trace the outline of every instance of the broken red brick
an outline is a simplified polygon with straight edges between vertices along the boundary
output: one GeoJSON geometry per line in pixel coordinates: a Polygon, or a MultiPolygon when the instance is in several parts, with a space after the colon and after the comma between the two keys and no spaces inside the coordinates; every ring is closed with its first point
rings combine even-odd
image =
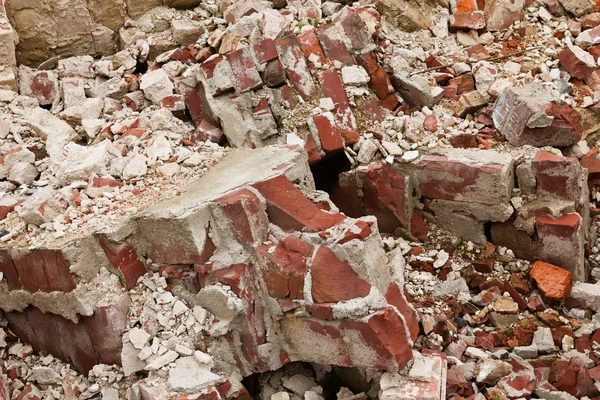
{"type": "Polygon", "coordinates": [[[262,195],[267,200],[267,212],[270,221],[285,230],[301,231],[305,227],[317,232],[324,230],[340,223],[345,219],[341,214],[331,214],[321,210],[309,200],[284,176],[279,176],[253,185],[262,195]]]}
{"type": "Polygon", "coordinates": [[[571,273],[563,269],[548,263],[536,261],[529,273],[530,277],[535,280],[538,287],[545,297],[551,300],[562,302],[564,302],[572,287],[571,273]]]}
{"type": "Polygon", "coordinates": [[[344,147],[340,133],[330,113],[328,114],[314,115],[313,120],[314,124],[318,133],[323,150],[328,153],[342,150],[344,147]]]}
{"type": "Polygon", "coordinates": [[[358,275],[348,263],[339,259],[331,250],[324,246],[320,246],[316,252],[312,262],[311,274],[312,278],[312,294],[313,298],[316,303],[333,303],[367,296],[371,290],[371,285],[363,280],[358,275]]]}

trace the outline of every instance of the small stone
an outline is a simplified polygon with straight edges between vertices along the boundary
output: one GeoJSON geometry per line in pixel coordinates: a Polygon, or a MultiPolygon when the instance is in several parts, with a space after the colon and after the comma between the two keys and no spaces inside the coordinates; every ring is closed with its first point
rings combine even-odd
{"type": "Polygon", "coordinates": [[[434,268],[438,269],[443,267],[445,265],[449,258],[449,254],[445,251],[441,250],[437,255],[436,259],[433,264],[434,268]]]}
{"type": "Polygon", "coordinates": [[[553,353],[556,349],[552,335],[551,328],[547,327],[538,327],[534,333],[532,344],[536,346],[540,354],[549,354],[553,353]]]}
{"type": "Polygon", "coordinates": [[[363,67],[357,66],[347,66],[342,68],[342,79],[344,84],[351,86],[361,86],[366,84],[370,81],[369,75],[363,67]]]}
{"type": "Polygon", "coordinates": [[[528,345],[530,346],[518,346],[513,349],[514,353],[520,357],[529,359],[537,357],[538,353],[538,349],[537,346],[533,345],[528,345]]]}
{"type": "Polygon", "coordinates": [[[414,380],[425,382],[430,382],[432,378],[433,369],[435,362],[434,358],[419,356],[415,358],[413,364],[409,372],[409,379],[414,380]]]}
{"type": "Polygon", "coordinates": [[[510,297],[506,297],[502,296],[497,299],[493,306],[494,310],[501,313],[518,313],[519,309],[518,304],[510,297]]]}
{"type": "Polygon", "coordinates": [[[174,87],[165,70],[161,69],[158,69],[151,72],[144,74],[141,79],[140,88],[143,91],[146,98],[154,103],[159,104],[163,98],[172,95],[174,87]]]}
{"type": "Polygon", "coordinates": [[[167,352],[153,359],[145,368],[147,370],[155,370],[159,369],[176,360],[180,356],[175,351],[169,350],[167,352]]]}
{"type": "Polygon", "coordinates": [[[478,359],[486,359],[490,357],[488,353],[481,349],[474,347],[468,347],[464,354],[468,357],[478,359]]]}
{"type": "Polygon", "coordinates": [[[123,171],[123,179],[128,180],[145,176],[148,170],[147,164],[147,160],[148,160],[145,156],[141,155],[137,155],[132,158],[123,171]]]}
{"type": "Polygon", "coordinates": [[[413,150],[415,151],[407,151],[402,157],[402,161],[407,162],[411,162],[415,160],[419,157],[419,153],[418,150],[413,150]]]}
{"type": "Polygon", "coordinates": [[[129,340],[133,345],[137,349],[142,349],[150,339],[152,337],[148,333],[143,330],[139,328],[132,328],[128,334],[129,340]]]}
{"type": "Polygon", "coordinates": [[[198,364],[194,357],[183,357],[176,361],[176,366],[169,371],[168,385],[172,390],[188,392],[196,392],[201,390],[218,382],[221,378],[217,375],[213,373],[209,369],[202,365],[198,364]]]}

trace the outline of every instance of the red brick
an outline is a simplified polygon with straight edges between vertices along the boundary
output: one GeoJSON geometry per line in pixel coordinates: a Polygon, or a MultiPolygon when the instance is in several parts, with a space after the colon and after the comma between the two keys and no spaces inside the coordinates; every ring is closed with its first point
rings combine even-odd
{"type": "Polygon", "coordinates": [[[587,169],[590,174],[600,173],[600,159],[598,156],[598,150],[594,147],[583,157],[581,158],[580,162],[581,166],[587,169]]]}
{"type": "Polygon", "coordinates": [[[516,228],[513,220],[501,223],[492,223],[490,230],[491,230],[492,242],[496,245],[506,247],[512,250],[516,257],[530,261],[537,259],[537,251],[538,245],[537,240],[533,238],[523,231],[516,228]]]}
{"type": "Polygon", "coordinates": [[[16,206],[18,206],[23,201],[19,201],[15,200],[14,202],[10,202],[13,204],[4,205],[0,205],[0,221],[4,220],[8,214],[14,210],[16,206]]]}
{"type": "Polygon", "coordinates": [[[342,222],[345,218],[339,214],[330,214],[323,211],[318,208],[309,200],[284,176],[279,176],[253,185],[267,201],[267,212],[270,221],[287,231],[291,230],[300,231],[305,227],[316,232],[329,228],[342,222]]]}
{"type": "Polygon", "coordinates": [[[595,386],[593,380],[590,376],[588,371],[583,361],[580,357],[572,357],[566,366],[557,368],[556,377],[556,381],[554,385],[558,390],[566,392],[578,398],[586,397],[593,397],[598,395],[598,390],[595,386]]]}
{"type": "Polygon", "coordinates": [[[465,52],[466,52],[468,56],[476,58],[474,57],[480,58],[478,59],[489,57],[489,53],[486,48],[482,45],[481,44],[477,44],[466,49],[465,52]]]}
{"type": "Polygon", "coordinates": [[[327,153],[338,151],[343,149],[344,147],[340,133],[334,121],[326,114],[322,114],[320,115],[315,115],[313,118],[314,123],[320,139],[323,150],[327,153]]]}
{"type": "Polygon", "coordinates": [[[538,244],[538,255],[540,260],[551,263],[570,272],[575,280],[580,280],[584,281],[586,278],[586,271],[584,263],[584,236],[581,217],[575,213],[571,213],[563,216],[557,219],[553,219],[549,217],[544,216],[536,218],[536,229],[539,237],[538,244]]]}
{"type": "Polygon", "coordinates": [[[431,132],[435,132],[436,131],[438,127],[438,123],[437,118],[433,115],[428,115],[427,117],[426,115],[424,122],[424,126],[427,130],[431,132]]]}
{"type": "Polygon", "coordinates": [[[294,35],[290,35],[275,41],[278,52],[280,56],[280,60],[286,72],[287,77],[300,96],[306,101],[310,100],[316,92],[316,87],[309,69],[304,58],[303,53],[294,35]]]}
{"type": "MultiPolygon", "coordinates": [[[[426,198],[465,201],[473,201],[484,204],[494,205],[508,200],[509,194],[509,187],[512,181],[510,177],[510,170],[507,163],[492,162],[486,163],[465,158],[454,158],[450,156],[424,155],[417,164],[421,171],[420,176],[421,195],[426,198]],[[493,179],[494,185],[479,184],[481,179],[493,179]]],[[[480,157],[484,156],[485,152],[480,152],[480,157]]]]}
{"type": "Polygon", "coordinates": [[[449,22],[451,30],[479,30],[484,28],[486,23],[485,18],[483,11],[474,11],[470,12],[455,13],[451,16],[449,22]]]}
{"type": "Polygon", "coordinates": [[[336,120],[339,125],[351,129],[357,129],[356,121],[354,116],[342,82],[337,71],[333,68],[319,73],[319,80],[321,84],[324,95],[332,99],[335,106],[335,110],[336,120]]]}
{"type": "Polygon", "coordinates": [[[389,286],[385,296],[388,303],[396,308],[400,314],[404,317],[405,321],[410,333],[411,338],[414,342],[418,337],[420,328],[419,327],[419,318],[415,309],[409,304],[400,287],[396,282],[392,282],[389,286]]]}
{"type": "Polygon", "coordinates": [[[451,87],[456,87],[456,91],[453,93],[453,97],[468,92],[475,90],[475,82],[472,74],[464,74],[450,80],[448,85],[451,87]]]}
{"type": "Polygon", "coordinates": [[[87,375],[94,365],[100,364],[100,361],[96,353],[85,324],[81,323],[76,324],[66,319],[59,316],[54,316],[55,323],[58,330],[52,333],[62,338],[62,350],[69,363],[74,366],[76,370],[87,375]]]}
{"type": "Polygon", "coordinates": [[[529,273],[530,277],[535,280],[538,287],[547,299],[564,302],[572,287],[571,273],[554,265],[539,261],[536,261],[529,273]]]}
{"type": "Polygon", "coordinates": [[[312,135],[307,133],[307,137],[305,143],[305,149],[308,155],[308,160],[310,164],[312,164],[321,160],[321,157],[319,149],[312,135]]]}
{"type": "Polygon", "coordinates": [[[258,88],[262,86],[262,80],[252,57],[250,50],[246,47],[235,51],[228,54],[227,59],[230,64],[238,84],[238,89],[240,92],[244,92],[258,88]]]}
{"type": "Polygon", "coordinates": [[[338,244],[343,244],[348,242],[352,240],[358,240],[363,241],[371,235],[372,231],[371,227],[372,223],[359,220],[353,225],[352,225],[345,230],[343,234],[343,237],[336,242],[338,244]]]}
{"type": "Polygon", "coordinates": [[[265,39],[253,46],[253,50],[256,58],[259,63],[265,63],[269,61],[277,59],[278,55],[274,40],[272,39],[265,39]]]}
{"type": "Polygon", "coordinates": [[[24,288],[21,282],[16,268],[12,260],[8,250],[0,250],[0,270],[6,279],[10,290],[16,290],[24,288]]]}
{"type": "Polygon", "coordinates": [[[306,307],[306,310],[310,313],[313,318],[324,320],[334,320],[332,307],[336,303],[323,303],[321,304],[313,304],[306,307]]]}
{"type": "Polygon", "coordinates": [[[367,296],[371,290],[371,285],[363,280],[358,275],[347,262],[340,260],[331,250],[321,245],[316,252],[312,264],[311,272],[312,280],[312,292],[313,298],[316,303],[333,303],[367,296]]]}
{"type": "Polygon", "coordinates": [[[368,322],[369,327],[373,330],[387,351],[393,355],[397,364],[399,369],[404,368],[412,358],[412,347],[409,341],[409,334],[406,330],[404,325],[397,312],[392,307],[388,307],[376,313],[368,322]]]}
{"type": "Polygon", "coordinates": [[[317,28],[316,33],[327,57],[332,60],[338,61],[347,66],[356,64],[349,50],[343,41],[339,39],[339,36],[344,34],[343,30],[339,24],[332,24],[317,28]]]}
{"type": "Polygon", "coordinates": [[[192,135],[191,138],[194,143],[204,142],[208,141],[214,143],[220,143],[223,136],[223,132],[218,126],[213,124],[206,119],[203,119],[196,128],[196,129],[192,135]]]}
{"type": "Polygon", "coordinates": [[[247,264],[236,264],[202,274],[198,274],[199,280],[202,286],[212,285],[218,283],[229,286],[236,295],[241,298],[246,307],[245,314],[245,319],[240,322],[240,335],[238,340],[234,340],[232,333],[226,335],[230,345],[230,349],[234,358],[237,358],[237,365],[244,374],[251,373],[247,368],[249,364],[254,370],[263,372],[267,370],[267,366],[258,356],[258,346],[265,342],[264,312],[261,303],[257,299],[256,291],[253,282],[253,274],[252,267],[247,264]],[[245,363],[241,360],[245,358],[245,363]],[[241,339],[241,347],[239,342],[241,339]]]}
{"type": "Polygon", "coordinates": [[[303,32],[296,37],[297,42],[302,50],[304,57],[308,60],[312,53],[319,57],[320,64],[326,64],[328,60],[325,55],[314,30],[309,30],[304,32],[303,32]]]}
{"type": "Polygon", "coordinates": [[[182,84],[183,85],[178,85],[179,92],[184,96],[186,106],[189,112],[192,122],[196,127],[200,126],[202,122],[206,121],[215,126],[218,127],[218,123],[215,121],[211,111],[206,100],[206,94],[202,85],[197,85],[194,89],[182,84]]]}
{"type": "Polygon", "coordinates": [[[101,363],[109,365],[115,364],[120,365],[121,361],[122,335],[127,327],[127,317],[129,310],[130,301],[128,295],[124,294],[112,304],[106,305],[98,305],[94,311],[92,316],[82,318],[84,324],[87,329],[90,339],[101,363]]]}
{"type": "Polygon", "coordinates": [[[286,77],[284,69],[280,61],[276,59],[267,62],[265,69],[262,73],[262,78],[264,83],[269,87],[277,87],[283,85],[286,81],[286,77]]]}
{"type": "Polygon", "coordinates": [[[527,303],[523,297],[517,291],[511,284],[509,280],[505,280],[504,283],[503,291],[509,293],[512,298],[518,305],[520,310],[525,310],[527,307],[527,303]]]}
{"type": "Polygon", "coordinates": [[[69,292],[75,289],[76,285],[74,279],[69,270],[69,265],[61,250],[41,249],[35,249],[33,250],[12,250],[12,259],[25,290],[32,292],[40,291],[47,292],[56,291],[69,292]]]}
{"type": "Polygon", "coordinates": [[[423,213],[419,210],[414,210],[412,215],[410,229],[410,233],[419,240],[427,242],[428,241],[429,225],[425,219],[423,213]]]}
{"type": "Polygon", "coordinates": [[[264,245],[260,245],[256,250],[270,261],[269,265],[264,277],[270,297],[278,298],[304,299],[304,281],[307,270],[307,259],[312,253],[312,246],[294,236],[288,236],[287,243],[283,241],[276,244],[264,245]]]}
{"type": "Polygon", "coordinates": [[[378,224],[384,232],[392,232],[399,226],[404,228],[408,228],[412,211],[406,201],[409,196],[408,189],[409,182],[405,176],[399,174],[386,164],[370,165],[365,171],[359,171],[359,175],[364,176],[361,180],[363,183],[363,200],[366,214],[371,215],[375,215],[378,219],[378,224]]]}
{"type": "Polygon", "coordinates": [[[598,67],[592,56],[584,50],[578,48],[579,51],[574,51],[574,49],[567,45],[558,55],[558,58],[561,64],[574,79],[586,80],[590,77],[592,73],[598,69],[598,67]],[[581,54],[578,54],[580,50],[581,54]]]}
{"type": "Polygon", "coordinates": [[[579,189],[579,161],[575,158],[569,158],[555,155],[546,151],[539,151],[535,156],[533,163],[538,189],[558,197],[578,202],[580,190],[579,189]]]}
{"type": "Polygon", "coordinates": [[[17,335],[23,342],[31,346],[35,351],[39,353],[41,349],[34,331],[29,321],[27,312],[18,312],[15,311],[11,312],[4,312],[4,316],[8,321],[9,327],[13,333],[17,335]]]}
{"type": "MultiPolygon", "coordinates": [[[[55,322],[55,315],[42,313],[40,310],[31,306],[25,310],[30,325],[33,331],[38,348],[36,351],[46,354],[50,354],[64,361],[69,362],[63,350],[62,341],[63,336],[61,336],[58,330],[58,327],[55,322]]],[[[68,340],[69,334],[64,338],[68,340]]]]}
{"type": "Polygon", "coordinates": [[[268,229],[268,223],[267,216],[262,206],[260,199],[252,191],[243,189],[221,197],[214,202],[219,205],[237,233],[243,243],[249,246],[254,246],[266,240],[268,229]]]}
{"type": "Polygon", "coordinates": [[[111,264],[123,274],[124,284],[127,289],[133,288],[136,284],[138,279],[147,272],[145,265],[140,259],[135,248],[129,242],[119,243],[112,242],[106,235],[99,234],[97,237],[105,253],[111,264]]]}
{"type": "Polygon", "coordinates": [[[365,103],[362,107],[363,115],[369,120],[375,123],[379,123],[383,121],[383,116],[381,108],[381,102],[376,98],[372,98],[371,100],[365,103]]]}
{"type": "Polygon", "coordinates": [[[369,29],[361,16],[358,12],[353,12],[345,18],[340,21],[340,24],[344,33],[349,40],[353,53],[357,53],[361,52],[365,49],[374,44],[372,37],[369,33],[369,29]]]}
{"type": "MultiPolygon", "coordinates": [[[[368,52],[368,53],[357,55],[355,56],[358,64],[366,70],[370,77],[369,86],[375,93],[379,100],[386,100],[391,94],[395,93],[395,91],[388,75],[378,63],[374,52],[368,52]]],[[[389,105],[392,106],[397,107],[397,105],[389,105]]],[[[391,109],[389,108],[384,105],[384,107],[391,109]]]]}
{"type": "Polygon", "coordinates": [[[33,72],[32,81],[29,89],[34,97],[38,100],[40,105],[51,105],[56,97],[59,95],[58,86],[58,80],[54,74],[50,75],[47,71],[37,71],[33,72]]]}

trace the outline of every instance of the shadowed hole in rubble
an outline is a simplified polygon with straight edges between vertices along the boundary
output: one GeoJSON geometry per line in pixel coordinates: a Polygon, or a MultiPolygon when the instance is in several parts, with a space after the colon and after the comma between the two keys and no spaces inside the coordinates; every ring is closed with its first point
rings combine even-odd
{"type": "Polygon", "coordinates": [[[137,62],[134,74],[144,74],[146,73],[148,69],[148,65],[147,61],[142,63],[141,62],[137,62]]]}
{"type": "Polygon", "coordinates": [[[486,239],[489,243],[493,243],[492,239],[491,228],[492,223],[493,222],[489,221],[484,224],[484,232],[486,239]]]}
{"type": "Polygon", "coordinates": [[[317,189],[331,194],[337,186],[339,182],[339,174],[350,170],[351,166],[350,162],[343,152],[337,152],[339,153],[333,154],[310,166],[315,182],[317,189]]]}
{"type": "Polygon", "coordinates": [[[337,393],[343,388],[349,389],[355,394],[369,392],[370,386],[364,378],[364,374],[357,368],[343,367],[315,364],[304,362],[293,362],[285,365],[278,370],[262,373],[255,373],[243,379],[242,383],[248,391],[253,399],[264,400],[270,400],[272,394],[282,391],[287,391],[292,399],[303,399],[301,395],[295,394],[293,389],[301,385],[293,380],[297,374],[315,381],[315,387],[321,387],[323,392],[318,394],[326,400],[337,400],[337,393]]]}

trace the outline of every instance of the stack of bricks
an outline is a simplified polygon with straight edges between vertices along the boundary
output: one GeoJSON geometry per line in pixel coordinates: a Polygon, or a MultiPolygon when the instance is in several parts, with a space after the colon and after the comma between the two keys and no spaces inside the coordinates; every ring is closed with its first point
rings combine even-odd
{"type": "MultiPolygon", "coordinates": [[[[376,163],[341,174],[339,186],[332,196],[332,200],[347,215],[358,216],[367,214],[377,216],[379,229],[383,232],[399,233],[409,237],[426,239],[428,220],[464,239],[477,243],[491,243],[511,249],[517,257],[533,261],[539,259],[570,271],[574,280],[585,282],[588,276],[585,265],[585,249],[589,239],[590,219],[587,171],[576,158],[564,157],[540,150],[529,157],[518,157],[493,150],[454,150],[422,155],[414,164],[396,164],[392,166],[376,163]]],[[[581,161],[589,167],[593,158],[589,156],[581,161]]]]}
{"type": "Polygon", "coordinates": [[[315,191],[306,153],[299,145],[234,151],[179,196],[156,204],[111,231],[89,232],[75,238],[64,238],[41,248],[8,248],[2,251],[0,270],[6,278],[0,289],[0,304],[6,315],[11,329],[38,351],[55,355],[86,373],[95,363],[119,364],[120,347],[129,305],[127,289],[132,288],[148,268],[165,276],[171,290],[185,290],[220,321],[229,321],[227,333],[211,339],[215,357],[224,356],[221,362],[236,362],[230,367],[244,375],[274,370],[291,361],[305,361],[349,367],[356,366],[395,371],[406,366],[412,358],[412,345],[419,332],[418,315],[404,296],[402,265],[389,267],[374,217],[351,218],[339,213],[328,199],[312,200],[304,194],[315,191]],[[100,271],[103,267],[114,275],[100,271]]]}
{"type": "Polygon", "coordinates": [[[340,151],[347,145],[355,143],[361,130],[357,116],[360,111],[372,122],[381,121],[381,106],[393,111],[400,104],[387,74],[378,64],[372,26],[378,22],[380,16],[372,9],[348,10],[330,24],[295,35],[291,33],[277,40],[266,39],[252,46],[236,50],[224,55],[211,55],[195,68],[196,87],[190,87],[187,77],[176,82],[197,128],[197,140],[220,140],[219,129],[233,147],[261,147],[272,144],[286,144],[286,138],[278,134],[278,127],[291,111],[307,102],[319,107],[318,100],[324,97],[333,100],[333,109],[317,115],[310,115],[296,127],[298,135],[304,140],[312,164],[328,154],[340,151]],[[369,86],[374,94],[355,106],[351,106],[338,70],[334,66],[362,66],[369,76],[369,86]]]}

